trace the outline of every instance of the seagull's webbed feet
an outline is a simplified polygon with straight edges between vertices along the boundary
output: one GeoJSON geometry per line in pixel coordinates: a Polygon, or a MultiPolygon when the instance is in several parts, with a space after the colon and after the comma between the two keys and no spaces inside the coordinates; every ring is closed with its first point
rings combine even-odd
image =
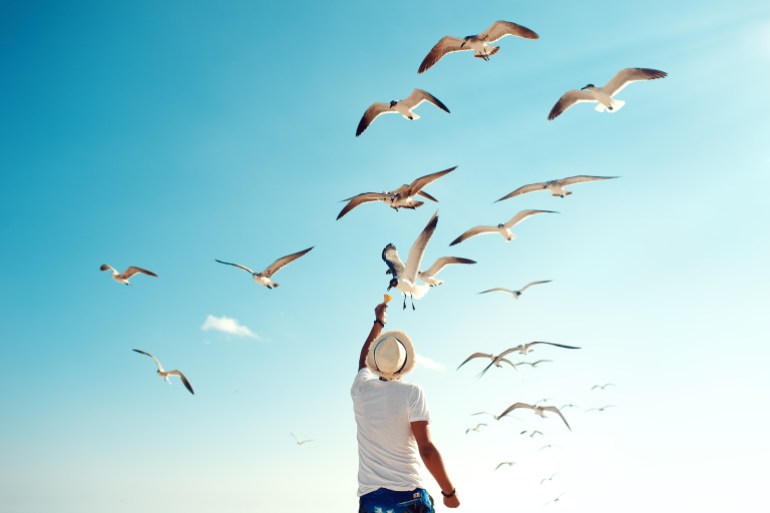
{"type": "Polygon", "coordinates": [[[406,309],[406,294],[404,297],[403,305],[403,309],[406,309]]]}
{"type": "Polygon", "coordinates": [[[414,311],[415,309],[414,300],[412,295],[410,295],[411,301],[412,310],[414,311]]]}

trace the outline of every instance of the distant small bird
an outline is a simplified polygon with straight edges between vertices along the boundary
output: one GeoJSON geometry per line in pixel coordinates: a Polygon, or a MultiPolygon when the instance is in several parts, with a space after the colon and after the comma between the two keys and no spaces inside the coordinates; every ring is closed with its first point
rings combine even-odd
{"type": "Polygon", "coordinates": [[[425,203],[414,199],[414,197],[418,195],[437,203],[437,199],[422,190],[426,186],[441,177],[456,169],[457,165],[448,169],[420,177],[416,179],[410,184],[404,184],[400,187],[391,191],[379,193],[369,192],[357,195],[342,201],[349,201],[346,205],[340,212],[337,217],[338,220],[354,208],[364,203],[377,201],[385,203],[396,211],[400,208],[415,209],[425,203]]]}
{"type": "Polygon", "coordinates": [[[506,21],[495,21],[487,30],[477,35],[472,35],[461,38],[447,35],[438,41],[423,60],[418,70],[418,74],[425,72],[448,53],[470,50],[474,51],[474,57],[488,61],[490,57],[499,51],[500,47],[489,45],[507,36],[515,36],[528,39],[539,39],[538,35],[531,30],[518,24],[506,21]]]}
{"type": "Polygon", "coordinates": [[[557,407],[548,405],[549,406],[534,405],[521,402],[516,402],[510,406],[499,415],[497,420],[502,418],[515,409],[524,408],[533,410],[535,414],[545,418],[544,414],[546,411],[555,413],[559,415],[567,427],[571,432],[571,428],[565,418],[557,407]]]}
{"type": "Polygon", "coordinates": [[[384,114],[400,114],[405,118],[409,120],[416,120],[421,117],[412,111],[423,102],[428,102],[433,104],[445,112],[450,113],[449,109],[439,100],[431,94],[421,89],[414,89],[410,96],[402,100],[393,100],[388,103],[377,102],[371,105],[365,112],[358,125],[356,132],[356,136],[360,136],[377,117],[384,114]]]}
{"type": "Polygon", "coordinates": [[[414,298],[421,299],[430,287],[426,284],[417,284],[418,272],[428,243],[437,225],[439,212],[435,212],[423,230],[413,244],[409,252],[406,263],[402,262],[394,245],[390,243],[383,249],[381,257],[388,267],[389,274],[392,276],[387,289],[396,288],[402,291],[404,298],[403,308],[406,309],[406,295],[410,296],[412,300],[412,307],[414,311],[414,298]]]}
{"type": "Polygon", "coordinates": [[[544,505],[544,506],[549,504],[558,502],[563,495],[565,495],[565,493],[561,493],[560,495],[550,501],[546,502],[544,505]]]}
{"type": "Polygon", "coordinates": [[[476,264],[476,261],[467,258],[448,256],[437,258],[433,265],[425,271],[418,272],[418,277],[425,283],[432,287],[443,284],[443,280],[437,279],[436,276],[442,269],[448,265],[455,264],[476,264]]]}
{"type": "Polygon", "coordinates": [[[510,461],[505,461],[500,463],[496,466],[495,470],[498,470],[502,465],[512,466],[516,464],[516,462],[510,461]]]}
{"type": "Polygon", "coordinates": [[[540,484],[541,485],[546,481],[552,481],[552,480],[558,473],[559,472],[554,472],[550,477],[541,479],[540,484]]]}
{"type": "Polygon", "coordinates": [[[112,270],[112,277],[116,282],[131,286],[129,279],[133,276],[138,273],[144,274],[150,276],[157,277],[158,275],[151,271],[135,266],[131,266],[121,273],[106,263],[100,266],[100,271],[112,270]]]}
{"type": "Polygon", "coordinates": [[[479,432],[481,427],[483,426],[487,426],[487,424],[483,423],[478,423],[474,428],[470,428],[466,429],[466,434],[467,434],[471,431],[479,432]]]}
{"type": "Polygon", "coordinates": [[[495,419],[493,420],[499,420],[500,417],[490,412],[482,411],[481,412],[477,412],[470,415],[472,416],[483,415],[489,415],[495,419]]]}
{"type": "Polygon", "coordinates": [[[521,435],[528,434],[529,437],[532,438],[536,437],[538,435],[543,435],[542,431],[536,430],[531,431],[525,430],[524,430],[519,433],[521,435]]]}
{"type": "Polygon", "coordinates": [[[544,450],[544,449],[548,449],[556,447],[552,444],[546,444],[538,449],[538,452],[544,450]]]}
{"type": "Polygon", "coordinates": [[[592,408],[585,410],[586,412],[595,411],[603,412],[605,409],[616,406],[614,405],[611,404],[600,407],[592,408]]]}
{"type": "Polygon", "coordinates": [[[560,179],[556,179],[543,182],[534,183],[522,186],[495,201],[498,202],[511,198],[531,192],[545,190],[549,190],[552,196],[563,198],[573,193],[565,188],[573,184],[595,181],[613,179],[619,178],[616,176],[600,176],[579,175],[560,179]]]}
{"type": "Polygon", "coordinates": [[[666,77],[667,73],[658,70],[646,68],[625,68],[617,73],[604,87],[598,87],[593,84],[589,84],[579,90],[571,90],[565,93],[556,103],[548,115],[548,120],[553,120],[570,107],[576,103],[583,102],[597,102],[595,109],[600,112],[616,112],[624,106],[625,102],[612,97],[621,91],[624,87],[633,82],[643,80],[652,80],[666,77]]]}
{"type": "Polygon", "coordinates": [[[302,445],[306,443],[314,441],[314,439],[307,439],[301,440],[296,437],[293,433],[290,433],[290,434],[295,441],[297,445],[301,446],[302,445]]]}
{"type": "Polygon", "coordinates": [[[511,232],[511,228],[530,216],[545,213],[559,213],[554,211],[529,209],[519,212],[506,223],[501,223],[496,226],[482,225],[476,226],[463,233],[450,243],[450,247],[478,235],[488,233],[498,233],[508,242],[514,239],[516,235],[511,232]]]}
{"type": "Polygon", "coordinates": [[[216,259],[214,260],[219,263],[236,267],[250,273],[255,281],[259,284],[265,286],[269,289],[277,288],[279,284],[272,281],[272,276],[281,269],[293,261],[304,255],[313,249],[313,246],[304,250],[282,257],[278,259],[261,272],[256,272],[249,268],[240,264],[227,262],[216,259]]]}
{"type": "Polygon", "coordinates": [[[606,383],[604,384],[597,384],[591,387],[591,391],[598,389],[604,390],[606,387],[611,386],[615,386],[615,384],[613,383],[606,383]]]}
{"type": "Polygon", "coordinates": [[[170,376],[178,376],[181,380],[189,392],[194,395],[193,388],[183,373],[177,369],[166,371],[159,360],[151,354],[142,350],[136,349],[132,350],[136,352],[147,356],[151,358],[157,366],[157,374],[168,383],[171,384],[170,376]]]}
{"type": "Polygon", "coordinates": [[[529,365],[534,368],[538,365],[542,363],[554,362],[552,361],[554,360],[543,359],[532,362],[524,362],[524,361],[516,363],[516,366],[523,365],[529,365]]]}
{"type": "Polygon", "coordinates": [[[482,375],[493,365],[499,366],[496,361],[503,358],[507,355],[512,353],[527,354],[532,351],[531,347],[538,344],[544,344],[569,349],[580,349],[580,347],[542,341],[535,341],[519,345],[505,350],[495,357],[486,368],[482,371],[482,375]]]}
{"type": "Polygon", "coordinates": [[[576,404],[572,403],[568,403],[563,405],[560,407],[560,410],[563,410],[569,408],[575,408],[580,409],[576,404]]]}
{"type": "Polygon", "coordinates": [[[548,283],[553,280],[541,280],[539,281],[534,281],[527,284],[518,290],[514,290],[503,288],[498,287],[486,290],[479,292],[479,294],[483,294],[496,291],[503,292],[511,294],[514,299],[518,299],[525,290],[530,287],[536,285],[548,283]]]}

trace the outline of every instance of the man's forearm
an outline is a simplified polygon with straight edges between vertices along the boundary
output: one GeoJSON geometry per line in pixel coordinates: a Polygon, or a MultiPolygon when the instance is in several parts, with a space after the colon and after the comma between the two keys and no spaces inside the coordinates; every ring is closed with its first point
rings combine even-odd
{"type": "Polygon", "coordinates": [[[420,455],[426,468],[434,478],[444,494],[450,494],[454,488],[451,481],[448,476],[440,453],[436,447],[431,443],[420,450],[420,455]]]}
{"type": "Polygon", "coordinates": [[[361,350],[359,361],[359,365],[358,370],[360,370],[366,366],[366,358],[368,354],[370,346],[375,339],[379,336],[383,328],[383,326],[380,321],[375,320],[368,336],[365,341],[361,350]]]}

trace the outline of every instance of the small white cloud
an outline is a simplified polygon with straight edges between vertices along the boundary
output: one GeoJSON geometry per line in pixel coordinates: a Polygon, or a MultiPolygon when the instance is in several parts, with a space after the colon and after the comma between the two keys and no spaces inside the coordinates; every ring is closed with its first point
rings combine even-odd
{"type": "Polygon", "coordinates": [[[254,333],[246,326],[239,324],[237,320],[226,316],[216,317],[209,314],[201,329],[205,331],[214,330],[237,336],[251,337],[259,339],[260,337],[254,333]]]}
{"type": "Polygon", "coordinates": [[[446,371],[446,367],[442,364],[435,361],[427,357],[415,353],[415,363],[424,367],[430,370],[438,371],[442,372],[446,371]]]}

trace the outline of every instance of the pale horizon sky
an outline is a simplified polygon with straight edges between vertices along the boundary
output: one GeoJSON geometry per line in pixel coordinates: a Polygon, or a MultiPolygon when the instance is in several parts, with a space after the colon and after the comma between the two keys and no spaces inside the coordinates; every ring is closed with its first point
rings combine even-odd
{"type": "MultiPolygon", "coordinates": [[[[770,7],[764,2],[652,2],[631,6],[594,2],[399,2],[357,3],[167,2],[4,2],[0,7],[0,169],[2,353],[0,365],[0,509],[13,513],[333,511],[357,511],[355,422],[349,393],[360,349],[389,280],[379,254],[390,242],[403,256],[435,210],[440,216],[423,268],[442,255],[475,259],[477,265],[448,267],[439,275],[445,282],[403,311],[399,292],[389,306],[388,328],[408,331],[422,360],[407,379],[424,387],[432,417],[431,430],[466,511],[646,512],[655,509],[715,512],[761,510],[766,459],[770,456],[768,286],[767,191],[770,181],[767,87],[770,82],[770,7]],[[520,23],[541,35],[536,41],[505,37],[489,63],[455,52],[419,76],[416,68],[441,36],[479,33],[497,19],[520,23]],[[625,66],[666,70],[665,79],[630,84],[617,96],[627,104],[617,113],[596,113],[590,104],[578,104],[551,122],[545,117],[564,91],[606,81],[625,66]],[[343,199],[365,191],[384,191],[457,164],[456,170],[425,188],[440,201],[397,213],[382,204],[363,204],[336,222],[343,199]],[[449,107],[450,115],[424,103],[415,122],[383,115],[358,138],[354,129],[370,103],[406,97],[415,88],[427,89],[449,107]],[[481,360],[457,367],[473,351],[494,353],[535,339],[580,346],[580,350],[539,347],[523,360],[551,359],[537,368],[493,368],[480,379],[481,360]],[[493,203],[520,185],[580,174],[620,177],[576,186],[565,200],[538,192],[493,203]],[[452,239],[475,224],[497,224],[528,208],[556,210],[515,226],[516,241],[486,234],[449,248],[452,239]],[[519,412],[501,421],[471,414],[542,399],[581,407],[564,409],[572,431],[555,418],[519,412]],[[313,250],[275,275],[280,287],[270,291],[216,258],[262,270],[278,257],[313,246],[313,250]],[[168,368],[182,369],[196,390],[194,397],[175,379],[170,386],[154,375],[153,362],[133,349],[151,352],[168,368]],[[127,288],[98,270],[102,264],[150,268],[159,277],[135,276],[127,288]],[[479,291],[545,279],[553,282],[528,289],[519,300],[479,291]],[[315,441],[298,446],[290,434],[315,441]],[[519,432],[542,430],[534,439],[519,432]]],[[[427,490],[438,499],[440,490],[425,471],[427,490]]]]}

